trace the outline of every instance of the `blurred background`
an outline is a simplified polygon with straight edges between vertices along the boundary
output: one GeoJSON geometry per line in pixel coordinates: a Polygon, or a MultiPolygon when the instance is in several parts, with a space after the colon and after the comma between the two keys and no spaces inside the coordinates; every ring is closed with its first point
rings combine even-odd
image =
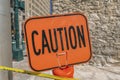
{"type": "MultiPolygon", "coordinates": [[[[26,20],[31,17],[38,16],[45,16],[57,14],[65,14],[70,13],[79,12],[83,14],[87,17],[88,23],[88,24],[92,46],[92,54],[93,54],[91,59],[88,63],[77,65],[75,65],[75,76],[76,78],[80,78],[82,80],[120,80],[120,0],[10,0],[10,4],[11,24],[11,29],[12,43],[11,41],[12,47],[12,55],[13,67],[23,69],[32,70],[29,67],[26,52],[26,50],[24,38],[23,27],[25,20],[26,20]]],[[[34,76],[25,75],[17,73],[18,74],[14,73],[13,80],[48,80],[48,79],[36,77],[34,76]]],[[[50,69],[49,71],[44,72],[47,73],[52,74],[50,69]]]]}
{"type": "MultiPolygon", "coordinates": [[[[120,20],[120,1],[118,0],[15,0],[11,0],[11,19],[12,26],[11,24],[12,30],[12,34],[13,52],[14,53],[15,44],[16,45],[21,45],[16,47],[20,47],[23,51],[25,50],[24,41],[24,36],[23,29],[22,27],[26,19],[36,16],[47,16],[53,14],[64,14],[78,12],[83,13],[87,18],[90,31],[90,39],[91,37],[93,55],[92,59],[90,62],[91,65],[98,65],[103,66],[108,64],[106,63],[114,63],[117,61],[115,60],[120,60],[120,20]],[[15,6],[17,4],[19,5],[17,12],[15,6]],[[17,2],[15,4],[15,1],[19,1],[17,2]],[[19,39],[19,41],[17,40],[15,39],[19,39]],[[15,29],[18,28],[20,29],[15,29]],[[18,23],[17,21],[18,19],[18,23]],[[17,16],[19,17],[16,17],[17,16]]],[[[18,60],[15,55],[14,59],[18,60]]]]}

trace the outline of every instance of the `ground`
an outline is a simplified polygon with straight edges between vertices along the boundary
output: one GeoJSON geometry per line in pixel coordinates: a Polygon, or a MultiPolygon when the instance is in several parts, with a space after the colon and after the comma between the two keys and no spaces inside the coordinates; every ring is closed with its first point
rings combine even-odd
{"type": "MultiPolygon", "coordinates": [[[[120,80],[120,62],[115,63],[117,64],[113,63],[115,64],[110,64],[106,66],[102,67],[98,66],[93,66],[85,64],[74,65],[75,72],[74,75],[75,78],[79,78],[81,80],[120,80]]],[[[25,74],[17,73],[13,73],[13,80],[51,80],[47,78],[38,77],[25,74]]],[[[29,66],[27,57],[24,57],[24,60],[23,60],[19,62],[13,61],[13,67],[16,68],[28,70],[31,70],[29,66]]],[[[42,72],[45,73],[52,74],[51,70],[47,71],[42,72]]]]}

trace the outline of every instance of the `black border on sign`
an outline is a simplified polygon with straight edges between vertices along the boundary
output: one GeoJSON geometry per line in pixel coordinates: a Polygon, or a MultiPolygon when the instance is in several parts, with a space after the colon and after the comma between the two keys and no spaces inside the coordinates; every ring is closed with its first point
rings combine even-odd
{"type": "Polygon", "coordinates": [[[59,67],[57,66],[58,67],[54,67],[42,70],[37,70],[33,68],[31,64],[31,60],[29,54],[30,54],[28,44],[28,40],[27,36],[26,27],[27,22],[29,22],[31,20],[36,19],[49,18],[59,17],[63,16],[67,16],[80,15],[84,17],[86,21],[86,25],[87,29],[89,42],[90,50],[90,56],[88,60],[86,61],[73,64],[69,64],[69,65],[73,65],[87,62],[91,59],[92,55],[91,45],[89,32],[88,28],[88,24],[86,16],[82,15],[84,14],[78,13],[72,13],[74,14],[70,14],[56,15],[49,16],[41,17],[34,17],[27,20],[26,21],[24,27],[24,31],[26,39],[26,42],[28,54],[29,64],[31,68],[35,71],[41,71],[48,70],[59,67]]]}

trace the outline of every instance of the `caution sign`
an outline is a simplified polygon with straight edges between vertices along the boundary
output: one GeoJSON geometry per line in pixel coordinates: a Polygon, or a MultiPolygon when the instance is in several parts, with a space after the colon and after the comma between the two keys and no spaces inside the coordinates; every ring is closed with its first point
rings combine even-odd
{"type": "Polygon", "coordinates": [[[36,71],[44,70],[53,68],[66,65],[70,65],[87,62],[91,57],[91,47],[90,43],[88,26],[86,18],[84,15],[80,14],[75,14],[57,15],[53,16],[41,17],[31,18],[26,21],[24,26],[26,41],[27,49],[28,53],[29,61],[31,68],[36,71]],[[63,53],[67,53],[66,55],[62,55],[63,53]],[[59,54],[60,56],[56,55],[59,54]]]}

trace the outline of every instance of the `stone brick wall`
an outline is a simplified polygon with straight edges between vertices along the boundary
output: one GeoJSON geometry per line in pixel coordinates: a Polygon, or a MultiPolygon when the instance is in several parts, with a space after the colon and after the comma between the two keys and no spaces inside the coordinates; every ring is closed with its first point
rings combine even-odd
{"type": "Polygon", "coordinates": [[[93,56],[90,62],[89,63],[93,65],[102,65],[102,66],[107,64],[108,63],[115,63],[117,59],[118,60],[120,61],[120,0],[53,0],[53,14],[60,14],[69,13],[78,12],[82,13],[86,16],[88,20],[88,24],[90,29],[90,33],[92,45],[93,56]]]}

